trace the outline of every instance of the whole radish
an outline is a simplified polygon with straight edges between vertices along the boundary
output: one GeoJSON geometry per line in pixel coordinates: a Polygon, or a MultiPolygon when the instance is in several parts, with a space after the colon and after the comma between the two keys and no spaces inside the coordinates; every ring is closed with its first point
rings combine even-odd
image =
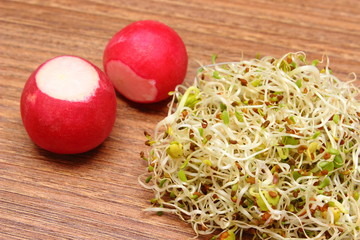
{"type": "Polygon", "coordinates": [[[101,70],[91,63],[84,59],[73,56],[60,56],[49,60],[38,67],[31,75],[25,85],[21,98],[21,114],[23,123],[28,134],[35,144],[49,151],[62,154],[73,154],[85,152],[94,148],[101,144],[109,135],[114,125],[116,114],[116,95],[112,84],[105,74],[101,70]]]}
{"type": "Polygon", "coordinates": [[[180,36],[170,27],[160,22],[151,20],[144,20],[135,22],[127,26],[114,35],[105,48],[103,58],[104,70],[114,85],[117,91],[130,100],[142,103],[150,103],[163,100],[169,96],[168,93],[174,90],[177,85],[183,83],[187,70],[188,58],[186,48],[180,36]]]}

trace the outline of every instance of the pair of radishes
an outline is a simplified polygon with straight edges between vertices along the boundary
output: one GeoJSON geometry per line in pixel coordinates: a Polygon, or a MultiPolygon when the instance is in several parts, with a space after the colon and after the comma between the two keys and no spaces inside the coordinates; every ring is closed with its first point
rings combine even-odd
{"type": "Polygon", "coordinates": [[[159,101],[167,98],[168,92],[174,90],[175,86],[183,82],[186,73],[188,57],[184,43],[177,33],[165,24],[155,21],[147,20],[132,23],[121,30],[110,40],[105,49],[103,57],[105,74],[97,67],[83,58],[72,56],[61,56],[48,60],[37,68],[31,75],[25,85],[21,99],[21,114],[24,126],[34,143],[47,150],[55,153],[70,154],[85,152],[94,148],[103,142],[111,132],[116,118],[116,96],[113,85],[117,91],[130,100],[142,103],[150,103],[159,101]]]}

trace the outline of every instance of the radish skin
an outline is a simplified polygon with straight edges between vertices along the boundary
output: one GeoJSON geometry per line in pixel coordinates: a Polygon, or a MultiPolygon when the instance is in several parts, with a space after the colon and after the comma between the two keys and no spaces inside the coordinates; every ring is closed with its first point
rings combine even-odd
{"type": "Polygon", "coordinates": [[[168,93],[174,90],[177,85],[183,83],[187,70],[188,58],[186,48],[184,43],[178,34],[170,27],[160,22],[149,20],[135,22],[127,26],[114,35],[105,48],[103,59],[104,69],[118,92],[130,100],[142,103],[148,103],[157,102],[168,98],[168,93]]]}
{"type": "Polygon", "coordinates": [[[21,114],[24,126],[29,136],[36,145],[49,151],[62,154],[74,154],[88,151],[98,146],[108,137],[114,125],[116,114],[116,96],[113,86],[107,77],[101,70],[91,63],[84,59],[73,56],[60,56],[49,60],[38,67],[31,75],[25,85],[21,98],[21,114]]]}

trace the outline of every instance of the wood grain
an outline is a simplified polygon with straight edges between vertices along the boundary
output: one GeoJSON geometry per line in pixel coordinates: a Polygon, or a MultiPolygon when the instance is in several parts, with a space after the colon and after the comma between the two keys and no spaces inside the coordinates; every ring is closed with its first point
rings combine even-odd
{"type": "Polygon", "coordinates": [[[188,0],[179,1],[167,0],[115,0],[111,1],[99,0],[80,1],[65,0],[50,1],[35,0],[19,1],[0,0],[0,7],[0,239],[187,239],[195,236],[190,225],[182,222],[176,216],[168,215],[159,216],[142,211],[148,206],[152,193],[142,188],[136,180],[145,170],[145,164],[139,157],[139,152],[145,150],[143,130],[151,132],[157,122],[165,116],[167,101],[148,105],[133,104],[118,95],[118,111],[115,126],[110,136],[100,147],[85,154],[67,156],[52,154],[36,147],[29,139],[22,125],[19,109],[19,101],[24,84],[31,72],[44,61],[57,55],[70,54],[84,57],[102,68],[102,52],[106,43],[114,33],[131,22],[143,19],[152,19],[162,21],[175,29],[183,39],[188,49],[189,64],[186,82],[191,83],[199,63],[208,64],[213,53],[220,55],[217,61],[233,61],[242,58],[253,58],[257,54],[279,57],[290,51],[305,51],[309,59],[320,58],[326,53],[334,73],[344,80],[350,79],[350,71],[360,75],[360,2],[356,0],[326,0],[322,1],[296,0],[279,1],[256,0],[252,1],[188,0]]]}

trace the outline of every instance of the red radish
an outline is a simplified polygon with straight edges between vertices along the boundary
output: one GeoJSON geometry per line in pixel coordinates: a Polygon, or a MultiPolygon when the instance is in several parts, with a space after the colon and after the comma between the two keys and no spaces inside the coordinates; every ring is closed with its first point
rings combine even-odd
{"type": "Polygon", "coordinates": [[[119,93],[133,101],[143,103],[150,103],[163,100],[168,97],[168,93],[174,90],[176,86],[184,81],[187,69],[188,58],[185,45],[179,35],[170,27],[160,22],[149,20],[135,22],[127,26],[113,36],[107,45],[104,52],[103,61],[105,71],[119,93]]]}
{"type": "Polygon", "coordinates": [[[38,67],[31,75],[25,85],[21,99],[21,115],[25,128],[33,142],[39,146],[49,151],[64,154],[72,154],[85,152],[96,147],[104,141],[110,133],[114,124],[116,115],[116,96],[115,91],[111,82],[101,70],[86,60],[75,56],[60,56],[49,60],[38,67]]]}

